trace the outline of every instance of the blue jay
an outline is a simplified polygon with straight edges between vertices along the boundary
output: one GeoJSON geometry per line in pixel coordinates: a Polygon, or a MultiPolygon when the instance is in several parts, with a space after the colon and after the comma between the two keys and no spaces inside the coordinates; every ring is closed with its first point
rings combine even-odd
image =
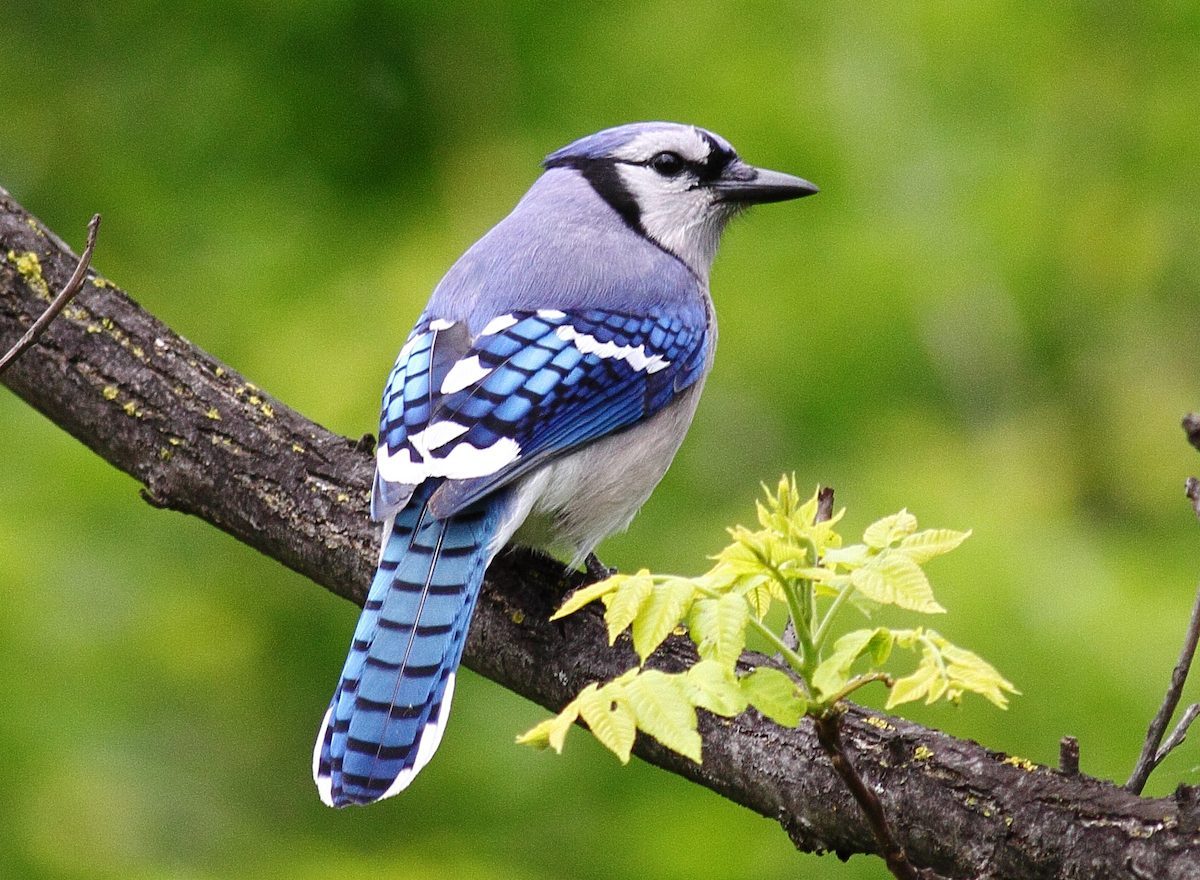
{"type": "Polygon", "coordinates": [[[510,214],[465,252],[437,286],[395,362],[384,392],[370,514],[384,523],[379,563],[338,685],[317,737],[312,770],[322,800],[331,807],[374,802],[402,791],[435,753],[447,722],[456,675],[484,572],[494,555],[511,541],[567,554],[579,565],[604,537],[625,527],[662,477],[685,435],[713,358],[717,331],[707,282],[720,235],[728,220],[749,204],[795,199],[818,191],[804,179],[744,164],[727,140],[694,126],[656,122],[622,125],[583,138],[547,156],[542,174],[510,214]]]}

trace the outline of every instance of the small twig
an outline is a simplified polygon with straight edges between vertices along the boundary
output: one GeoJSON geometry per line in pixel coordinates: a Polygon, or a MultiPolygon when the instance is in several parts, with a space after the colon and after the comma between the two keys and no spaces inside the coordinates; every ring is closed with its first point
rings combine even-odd
{"type": "Polygon", "coordinates": [[[1200,716],[1200,703],[1189,705],[1181,719],[1173,730],[1165,739],[1155,755],[1155,764],[1159,763],[1175,748],[1182,744],[1192,723],[1200,716]]]}
{"type": "Polygon", "coordinates": [[[0,374],[35,342],[53,320],[79,291],[82,287],[94,248],[101,218],[100,214],[94,214],[88,225],[88,234],[84,250],[70,279],[43,313],[13,347],[0,358],[0,374]]]}
{"type": "Polygon", "coordinates": [[[834,501],[834,489],[829,486],[824,486],[819,488],[818,493],[818,505],[816,514],[814,518],[814,522],[821,522],[828,521],[832,516],[834,501]]]}
{"type": "MultiPolygon", "coordinates": [[[[1150,774],[1177,742],[1168,748],[1162,744],[1166,729],[1179,703],[1181,695],[1200,636],[1200,587],[1198,587],[1179,660],[1173,670],[1169,686],[1159,709],[1150,724],[1140,755],[1129,780],[1124,788],[1136,794],[1141,793],[1150,774]]],[[[1200,517],[1200,483],[1194,478],[1189,478],[1186,491],[1194,509],[1200,517]]],[[[1186,732],[1186,726],[1182,720],[1176,729],[1180,734],[1180,742],[1186,732]]],[[[1184,427],[1188,430],[1189,420],[1195,416],[1184,418],[1184,427]]]]}
{"type": "Polygon", "coordinates": [[[919,869],[911,863],[904,848],[895,838],[885,816],[882,804],[875,792],[868,787],[851,762],[842,742],[840,728],[842,713],[834,710],[814,720],[818,741],[828,756],[835,771],[843,781],[862,810],[879,846],[880,853],[892,875],[900,880],[935,880],[939,875],[928,869],[919,869]]]}
{"type": "Polygon", "coordinates": [[[1164,734],[1178,704],[1200,636],[1200,587],[1193,608],[1180,658],[1172,673],[1170,683],[1161,706],[1150,724],[1141,753],[1129,780],[1126,784],[1126,789],[1136,794],[1141,793],[1150,774],[1173,748],[1182,742],[1188,727],[1196,718],[1195,706],[1191,707],[1172,733],[1170,738],[1164,743],[1164,734]]]}
{"type": "Polygon", "coordinates": [[[1077,776],[1080,772],[1080,749],[1078,739],[1070,735],[1062,737],[1060,741],[1060,759],[1059,763],[1060,771],[1067,776],[1077,776]]]}

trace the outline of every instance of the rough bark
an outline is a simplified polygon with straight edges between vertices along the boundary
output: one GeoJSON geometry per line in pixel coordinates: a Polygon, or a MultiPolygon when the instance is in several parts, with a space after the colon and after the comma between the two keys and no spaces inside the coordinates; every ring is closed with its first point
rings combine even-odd
{"type": "MultiPolygon", "coordinates": [[[[347,599],[361,604],[372,571],[376,537],[366,513],[372,462],[368,450],[305,419],[160,323],[109,282],[93,276],[79,296],[2,379],[10,389],[115,466],[139,479],[150,503],[199,516],[347,599]]],[[[1030,764],[897,718],[851,708],[842,733],[856,766],[878,794],[913,864],[956,878],[1200,878],[1200,806],[1189,788],[1172,798],[1142,799],[1104,781],[1030,764]]],[[[825,757],[809,722],[787,731],[750,712],[734,719],[702,718],[704,764],[700,766],[640,737],[636,754],[778,821],[801,851],[834,851],[841,856],[875,851],[872,831],[825,757]]],[[[628,644],[610,650],[599,614],[586,612],[552,624],[546,620],[561,594],[579,579],[554,562],[522,551],[501,555],[489,572],[467,645],[466,665],[551,710],[557,710],[587,683],[619,674],[634,663],[628,644]]],[[[76,263],[68,248],[0,188],[0,351],[13,343],[34,320],[76,263]]],[[[671,639],[653,662],[675,670],[695,658],[687,639],[671,639]]],[[[747,653],[743,662],[759,666],[769,659],[747,653]]]]}

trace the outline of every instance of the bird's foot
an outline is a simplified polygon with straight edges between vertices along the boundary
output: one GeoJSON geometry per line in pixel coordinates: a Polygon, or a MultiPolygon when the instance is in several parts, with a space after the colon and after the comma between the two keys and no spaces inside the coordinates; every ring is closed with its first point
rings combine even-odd
{"type": "Polygon", "coordinates": [[[585,559],[585,568],[590,577],[597,581],[603,580],[609,578],[617,573],[617,569],[606,565],[593,553],[589,553],[585,559]]]}

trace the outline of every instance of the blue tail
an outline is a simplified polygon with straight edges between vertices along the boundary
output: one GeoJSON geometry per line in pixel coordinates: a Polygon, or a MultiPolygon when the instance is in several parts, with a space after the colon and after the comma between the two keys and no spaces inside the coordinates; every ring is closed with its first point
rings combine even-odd
{"type": "Polygon", "coordinates": [[[456,672],[502,510],[500,499],[488,499],[442,521],[427,513],[427,502],[440,481],[427,480],[398,514],[386,543],[343,672],[317,739],[313,771],[322,800],[330,806],[371,803],[402,791],[432,756],[440,741],[448,716],[456,672]]]}

